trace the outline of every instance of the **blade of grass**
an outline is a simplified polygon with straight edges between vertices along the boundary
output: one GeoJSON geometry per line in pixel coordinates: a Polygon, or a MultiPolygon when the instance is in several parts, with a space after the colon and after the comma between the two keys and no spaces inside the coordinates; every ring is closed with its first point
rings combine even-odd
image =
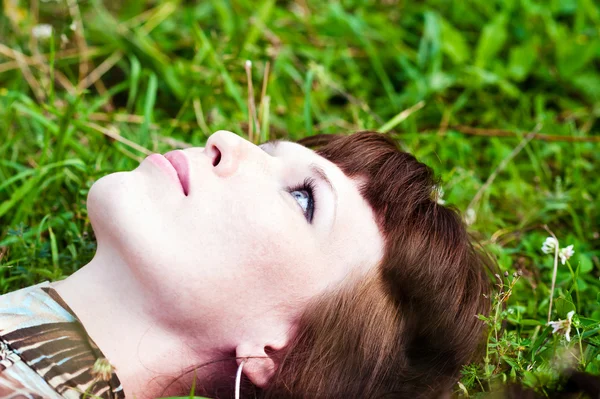
{"type": "Polygon", "coordinates": [[[220,75],[224,82],[226,91],[236,103],[240,111],[245,115],[248,111],[243,99],[242,94],[225,68],[219,57],[217,57],[211,43],[204,33],[197,24],[194,24],[192,29],[193,35],[197,42],[202,46],[208,49],[210,58],[215,65],[220,74],[220,75]]]}
{"type": "Polygon", "coordinates": [[[307,73],[304,85],[304,96],[305,94],[304,103],[304,109],[305,135],[311,136],[312,134],[313,123],[312,118],[312,103],[311,94],[314,76],[314,70],[310,69],[307,73]]]}
{"type": "Polygon", "coordinates": [[[149,128],[150,125],[153,121],[154,107],[156,102],[156,98],[158,87],[158,83],[156,75],[153,73],[151,73],[148,80],[148,85],[145,98],[144,105],[144,122],[140,128],[140,144],[145,147],[148,147],[150,137],[149,128]]]}
{"type": "Polygon", "coordinates": [[[407,109],[402,111],[395,116],[383,125],[376,130],[381,133],[386,133],[395,128],[399,124],[405,120],[411,115],[415,112],[421,109],[425,106],[425,101],[421,101],[407,109]]]}

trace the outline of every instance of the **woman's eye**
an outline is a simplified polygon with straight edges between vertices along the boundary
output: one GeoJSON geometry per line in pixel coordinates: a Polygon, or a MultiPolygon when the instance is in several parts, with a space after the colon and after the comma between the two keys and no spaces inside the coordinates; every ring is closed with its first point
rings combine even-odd
{"type": "Polygon", "coordinates": [[[296,190],[291,193],[303,209],[305,214],[306,214],[307,210],[309,206],[310,197],[308,192],[305,190],[296,190]]]}
{"type": "Polygon", "coordinates": [[[296,187],[289,189],[290,194],[291,194],[301,207],[306,219],[310,223],[312,223],[313,216],[315,207],[314,190],[315,184],[313,178],[306,178],[303,183],[296,187]]]}

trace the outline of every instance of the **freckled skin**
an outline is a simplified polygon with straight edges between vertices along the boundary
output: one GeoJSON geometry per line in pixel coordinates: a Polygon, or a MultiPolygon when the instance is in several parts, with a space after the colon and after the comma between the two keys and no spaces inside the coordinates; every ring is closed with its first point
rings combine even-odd
{"type": "Polygon", "coordinates": [[[185,196],[175,182],[152,162],[143,161],[134,171],[114,173],[101,178],[91,188],[88,199],[88,210],[99,244],[116,248],[142,287],[147,308],[159,324],[178,331],[197,328],[201,324],[204,331],[227,342],[234,334],[249,335],[260,333],[260,328],[272,328],[264,321],[259,328],[254,321],[261,317],[272,318],[274,324],[286,320],[291,324],[302,309],[301,304],[339,283],[352,272],[365,273],[375,267],[383,252],[383,239],[373,218],[372,210],[359,194],[356,181],[345,176],[338,167],[310,150],[295,143],[283,142],[271,150],[264,150],[229,132],[222,131],[211,135],[206,148],[191,148],[183,150],[188,159],[190,175],[189,194],[185,196]],[[321,181],[317,182],[315,193],[316,209],[312,225],[307,222],[297,201],[287,190],[300,184],[310,173],[311,162],[323,168],[337,191],[338,204],[334,222],[334,196],[321,181]],[[213,167],[215,146],[221,152],[221,162],[213,167]]]}

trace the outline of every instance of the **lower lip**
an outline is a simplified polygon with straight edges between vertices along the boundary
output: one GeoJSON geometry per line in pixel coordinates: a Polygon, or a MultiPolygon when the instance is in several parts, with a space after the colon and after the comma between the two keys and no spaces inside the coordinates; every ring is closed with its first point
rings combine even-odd
{"type": "Polygon", "coordinates": [[[157,153],[149,155],[146,159],[153,163],[163,170],[176,182],[179,187],[181,187],[181,185],[177,172],[172,165],[163,155],[157,153]]]}
{"type": "Polygon", "coordinates": [[[185,154],[182,150],[173,150],[163,155],[172,165],[176,171],[178,175],[184,194],[187,196],[189,193],[190,176],[188,160],[185,154]]]}

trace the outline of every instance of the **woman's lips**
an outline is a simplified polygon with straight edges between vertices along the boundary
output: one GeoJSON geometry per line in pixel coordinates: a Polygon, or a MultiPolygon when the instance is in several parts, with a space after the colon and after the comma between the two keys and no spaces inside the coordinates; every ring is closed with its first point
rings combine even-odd
{"type": "MultiPolygon", "coordinates": [[[[187,190],[189,186],[189,179],[187,178],[183,179],[182,177],[185,173],[180,174],[178,167],[186,170],[185,175],[188,176],[187,169],[187,162],[177,161],[177,167],[175,163],[167,158],[167,157],[157,153],[153,154],[149,155],[146,159],[153,163],[168,174],[182,189],[185,195],[187,196],[187,190]],[[185,166],[181,167],[182,163],[185,166]],[[184,186],[184,181],[186,182],[184,186]]],[[[172,154],[168,156],[171,158],[172,154]]]]}
{"type": "Polygon", "coordinates": [[[181,186],[176,169],[173,166],[162,154],[155,153],[150,155],[145,159],[151,162],[158,166],[161,170],[165,171],[171,178],[181,186]]]}
{"type": "Polygon", "coordinates": [[[187,196],[189,192],[190,179],[189,168],[187,157],[182,150],[175,150],[164,154],[164,158],[168,160],[176,171],[184,193],[187,196]]]}

